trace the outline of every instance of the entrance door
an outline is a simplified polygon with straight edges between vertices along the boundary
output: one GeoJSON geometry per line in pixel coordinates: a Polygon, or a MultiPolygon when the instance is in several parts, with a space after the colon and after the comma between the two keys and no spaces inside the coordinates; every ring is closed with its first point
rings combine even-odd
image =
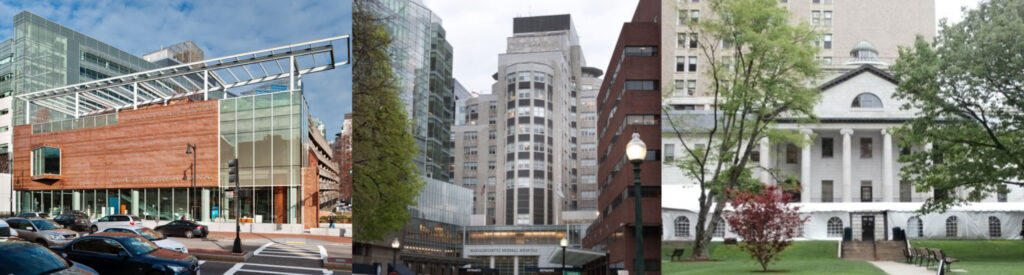
{"type": "Polygon", "coordinates": [[[874,222],[875,218],[874,216],[861,216],[862,232],[862,241],[874,241],[874,236],[875,226],[874,222]]]}

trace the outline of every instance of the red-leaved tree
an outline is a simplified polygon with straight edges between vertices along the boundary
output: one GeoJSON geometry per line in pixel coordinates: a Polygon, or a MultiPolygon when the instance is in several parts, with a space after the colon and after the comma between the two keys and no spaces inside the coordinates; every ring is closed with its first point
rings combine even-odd
{"type": "Polygon", "coordinates": [[[780,191],[777,186],[768,186],[757,192],[744,191],[736,192],[730,192],[732,198],[731,203],[735,210],[726,216],[727,221],[731,228],[742,240],[740,248],[750,254],[761,266],[763,271],[767,271],[768,266],[771,262],[779,260],[779,254],[792,243],[792,239],[798,236],[802,225],[807,221],[807,217],[801,217],[798,212],[799,207],[790,207],[791,197],[780,191]]]}

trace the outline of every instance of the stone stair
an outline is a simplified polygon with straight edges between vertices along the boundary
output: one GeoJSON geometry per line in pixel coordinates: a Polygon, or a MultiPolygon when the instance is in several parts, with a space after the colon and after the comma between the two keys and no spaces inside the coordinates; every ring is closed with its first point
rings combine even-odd
{"type": "Polygon", "coordinates": [[[889,241],[867,242],[843,242],[843,259],[874,261],[900,261],[904,260],[903,252],[904,244],[902,241],[889,241]]]}

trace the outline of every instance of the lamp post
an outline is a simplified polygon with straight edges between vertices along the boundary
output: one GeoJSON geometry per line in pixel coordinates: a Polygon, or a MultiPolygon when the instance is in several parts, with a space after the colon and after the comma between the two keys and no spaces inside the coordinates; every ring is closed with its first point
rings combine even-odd
{"type": "Polygon", "coordinates": [[[391,242],[391,247],[393,248],[393,252],[392,271],[396,273],[397,273],[397,253],[401,245],[401,244],[398,238],[397,237],[391,242]]]}
{"type": "Polygon", "coordinates": [[[191,168],[192,172],[192,182],[190,190],[191,198],[193,198],[189,201],[192,218],[198,221],[196,213],[196,207],[194,202],[196,201],[195,189],[196,185],[196,162],[197,156],[196,145],[189,143],[188,142],[186,151],[186,155],[193,155],[193,160],[191,168]]]}
{"type": "Polygon", "coordinates": [[[568,245],[568,241],[567,238],[563,237],[560,241],[560,245],[562,250],[562,274],[566,274],[565,267],[566,269],[566,249],[568,245]]]}
{"type": "Polygon", "coordinates": [[[640,167],[646,156],[647,150],[645,143],[641,140],[638,132],[635,129],[631,140],[626,146],[626,154],[630,162],[634,164],[634,184],[635,229],[636,253],[635,258],[636,274],[643,275],[645,272],[643,246],[643,223],[641,207],[641,202],[642,196],[641,192],[640,167]]]}

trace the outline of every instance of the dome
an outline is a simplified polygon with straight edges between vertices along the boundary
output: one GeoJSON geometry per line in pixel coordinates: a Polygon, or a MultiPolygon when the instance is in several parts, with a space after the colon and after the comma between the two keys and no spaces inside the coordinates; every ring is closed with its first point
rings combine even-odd
{"type": "Polygon", "coordinates": [[[850,59],[845,63],[848,65],[859,65],[868,64],[882,66],[886,64],[878,60],[878,52],[874,45],[867,41],[862,40],[856,44],[850,51],[850,59]]]}
{"type": "Polygon", "coordinates": [[[858,42],[851,50],[850,53],[852,57],[862,57],[864,56],[859,56],[857,55],[863,51],[867,51],[873,53],[877,56],[877,50],[874,45],[867,41],[863,41],[858,42]]]}

